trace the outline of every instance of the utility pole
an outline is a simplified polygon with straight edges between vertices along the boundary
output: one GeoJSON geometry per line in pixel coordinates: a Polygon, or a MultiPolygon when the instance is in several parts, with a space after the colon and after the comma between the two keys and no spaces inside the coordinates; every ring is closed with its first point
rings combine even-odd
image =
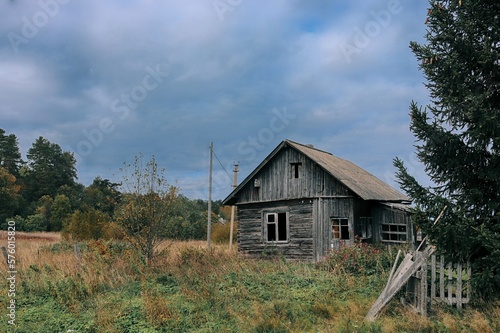
{"type": "Polygon", "coordinates": [[[209,183],[208,204],[208,212],[207,233],[207,247],[209,251],[211,248],[211,214],[212,206],[211,208],[212,202],[212,176],[213,154],[213,142],[211,142],[210,147],[210,152],[209,173],[209,183]]]}
{"type": "MultiPolygon", "coordinates": [[[[233,236],[233,232],[235,213],[235,206],[234,204],[231,208],[231,212],[230,231],[229,249],[230,251],[232,250],[233,236]]],[[[235,161],[233,173],[234,171],[234,176],[233,191],[237,186],[237,179],[238,167],[238,163],[236,162],[235,161]]]]}

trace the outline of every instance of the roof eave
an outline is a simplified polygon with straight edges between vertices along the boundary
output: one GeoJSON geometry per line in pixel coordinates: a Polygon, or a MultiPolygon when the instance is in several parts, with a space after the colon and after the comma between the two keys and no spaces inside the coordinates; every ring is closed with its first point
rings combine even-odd
{"type": "Polygon", "coordinates": [[[254,170],[231,192],[227,198],[222,201],[222,204],[227,205],[234,205],[237,200],[236,194],[256,175],[275,155],[287,144],[289,140],[284,140],[254,169],[254,170]]]}

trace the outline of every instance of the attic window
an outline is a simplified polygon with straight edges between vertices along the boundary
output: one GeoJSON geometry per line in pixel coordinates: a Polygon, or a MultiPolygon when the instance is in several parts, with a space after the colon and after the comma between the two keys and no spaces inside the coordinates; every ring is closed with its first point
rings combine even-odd
{"type": "Polygon", "coordinates": [[[300,171],[302,163],[298,162],[300,163],[290,163],[291,167],[291,178],[295,178],[296,179],[300,177],[300,171]]]}

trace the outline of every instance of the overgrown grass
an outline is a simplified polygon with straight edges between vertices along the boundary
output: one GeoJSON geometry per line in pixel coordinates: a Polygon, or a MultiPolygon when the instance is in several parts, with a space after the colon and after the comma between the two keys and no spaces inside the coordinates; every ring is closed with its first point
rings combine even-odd
{"type": "Polygon", "coordinates": [[[387,269],[376,264],[374,274],[361,270],[352,273],[346,269],[328,269],[305,263],[288,263],[281,260],[244,260],[222,246],[207,251],[202,242],[177,242],[165,249],[154,265],[149,267],[125,243],[103,242],[90,242],[82,245],[80,259],[76,256],[72,245],[65,245],[57,239],[24,240],[20,238],[16,243],[19,262],[17,264],[16,327],[8,325],[6,316],[7,292],[0,292],[0,331],[6,332],[239,332],[500,332],[500,304],[493,304],[483,307],[469,307],[461,312],[444,307],[434,307],[432,317],[428,319],[415,315],[394,300],[376,323],[366,323],[362,320],[386,283],[387,269]]]}

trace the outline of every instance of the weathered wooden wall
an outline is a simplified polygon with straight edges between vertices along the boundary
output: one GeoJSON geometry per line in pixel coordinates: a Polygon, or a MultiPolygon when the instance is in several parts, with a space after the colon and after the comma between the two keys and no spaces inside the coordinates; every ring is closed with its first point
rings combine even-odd
{"type": "Polygon", "coordinates": [[[292,148],[288,147],[281,151],[254,176],[240,192],[238,196],[238,204],[242,203],[283,200],[291,199],[308,198],[323,196],[353,196],[352,192],[344,185],[306,156],[292,148]],[[294,178],[293,172],[292,163],[301,163],[299,178],[294,178]],[[255,186],[255,179],[260,183],[260,187],[255,186]]]}
{"type": "MultiPolygon", "coordinates": [[[[343,242],[347,245],[351,245],[354,240],[354,216],[362,214],[360,212],[356,212],[355,206],[359,209],[362,206],[359,199],[351,198],[319,198],[314,201],[313,212],[313,217],[314,251],[314,261],[318,261],[325,257],[328,252],[332,247],[332,218],[347,218],[349,221],[349,231],[350,239],[343,242]]],[[[334,247],[338,247],[340,243],[338,240],[338,244],[334,242],[334,247]]]]}
{"type": "Polygon", "coordinates": [[[238,233],[239,251],[243,254],[255,257],[260,257],[267,252],[277,251],[288,259],[295,259],[319,261],[328,253],[332,245],[332,226],[331,221],[332,217],[347,218],[349,222],[349,229],[350,239],[343,241],[346,245],[352,245],[356,234],[355,225],[356,217],[365,216],[370,206],[359,199],[347,198],[332,198],[298,199],[293,200],[261,203],[254,203],[239,205],[238,212],[238,233]],[[289,212],[289,241],[285,244],[280,243],[270,244],[264,238],[264,212],[289,212]]]}
{"type": "Polygon", "coordinates": [[[374,242],[382,242],[381,235],[381,225],[385,223],[390,224],[405,224],[407,227],[407,242],[415,243],[415,232],[414,227],[412,223],[411,217],[411,213],[400,209],[394,208],[390,208],[388,205],[378,204],[373,207],[371,214],[373,219],[373,230],[374,242]]]}
{"type": "Polygon", "coordinates": [[[313,239],[312,200],[294,200],[286,202],[262,203],[255,204],[239,205],[238,212],[238,249],[241,254],[253,257],[261,257],[267,254],[279,254],[290,260],[313,260],[313,239]],[[286,243],[269,243],[264,238],[264,227],[265,229],[263,214],[266,212],[287,212],[289,221],[288,240],[286,243]]]}

